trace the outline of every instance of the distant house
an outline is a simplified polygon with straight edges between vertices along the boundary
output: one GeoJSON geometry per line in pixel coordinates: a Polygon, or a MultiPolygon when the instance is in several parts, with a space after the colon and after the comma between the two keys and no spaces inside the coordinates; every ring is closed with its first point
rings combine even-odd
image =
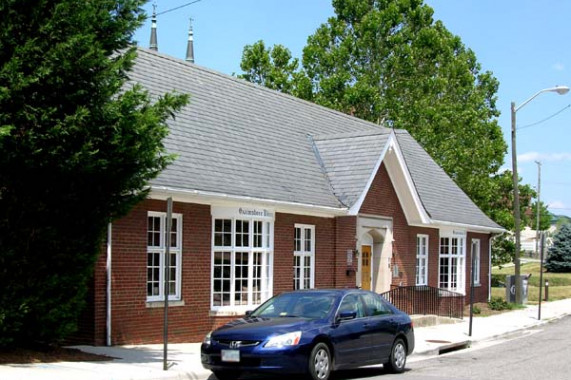
{"type": "MultiPolygon", "coordinates": [[[[530,256],[538,256],[540,248],[538,244],[538,238],[537,231],[526,226],[521,232],[520,238],[521,240],[521,250],[530,256]]],[[[545,241],[545,255],[547,255],[547,250],[552,246],[553,242],[553,236],[556,230],[556,226],[552,225],[546,232],[547,233],[545,241]]]]}
{"type": "Polygon", "coordinates": [[[176,153],[178,159],[150,184],[151,195],[127,216],[111,225],[108,242],[97,263],[88,309],[82,321],[79,339],[91,344],[151,343],[161,341],[163,320],[166,199],[172,197],[174,204],[172,235],[169,325],[171,342],[200,342],[208,331],[256,307],[274,294],[294,289],[360,287],[381,293],[400,286],[428,285],[468,295],[472,253],[475,257],[476,302],[486,301],[489,293],[490,259],[490,237],[504,230],[491,220],[469,199],[405,130],[392,130],[177,59],[141,48],[130,79],[157,95],[172,91],[191,94],[191,102],[169,123],[171,131],[166,143],[169,152],[176,153]]]}

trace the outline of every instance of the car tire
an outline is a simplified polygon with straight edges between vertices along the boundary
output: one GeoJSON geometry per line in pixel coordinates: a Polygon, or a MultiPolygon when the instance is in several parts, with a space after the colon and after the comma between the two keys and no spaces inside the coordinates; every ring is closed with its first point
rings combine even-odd
{"type": "Polygon", "coordinates": [[[311,379],[316,380],[328,380],[331,373],[332,365],[332,357],[328,346],[324,343],[317,343],[313,348],[310,354],[309,359],[309,372],[311,379]]]}
{"type": "Polygon", "coordinates": [[[239,378],[240,374],[239,372],[235,371],[213,371],[214,374],[218,380],[235,380],[239,378]]]}
{"type": "Polygon", "coordinates": [[[400,373],[404,372],[406,363],[407,354],[407,350],[405,342],[402,338],[399,338],[394,341],[388,360],[388,361],[384,366],[389,372],[394,373],[400,373]]]}

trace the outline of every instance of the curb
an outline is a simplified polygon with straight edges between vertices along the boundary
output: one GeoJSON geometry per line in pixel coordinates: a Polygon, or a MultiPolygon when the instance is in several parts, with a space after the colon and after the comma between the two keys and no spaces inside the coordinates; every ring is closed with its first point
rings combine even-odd
{"type": "Polygon", "coordinates": [[[554,322],[565,317],[571,316],[571,313],[565,313],[537,321],[532,324],[515,329],[480,339],[467,340],[440,345],[440,346],[419,352],[413,352],[412,356],[422,357],[433,356],[437,356],[451,352],[469,348],[474,346],[481,342],[486,342],[517,335],[522,333],[523,331],[554,322]]]}

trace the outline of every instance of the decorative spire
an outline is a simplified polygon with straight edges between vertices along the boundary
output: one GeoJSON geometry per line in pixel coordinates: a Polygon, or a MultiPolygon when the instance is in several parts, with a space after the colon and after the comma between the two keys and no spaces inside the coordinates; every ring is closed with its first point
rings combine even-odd
{"type": "Polygon", "coordinates": [[[158,51],[157,34],[156,28],[157,26],[157,18],[156,9],[157,7],[156,2],[153,5],[153,12],[151,20],[152,22],[151,29],[150,44],[149,48],[152,50],[158,51]]]}
{"type": "Polygon", "coordinates": [[[193,38],[193,30],[192,23],[193,19],[191,17],[190,20],[190,25],[188,35],[188,42],[187,44],[186,59],[184,59],[188,62],[194,63],[194,59],[193,38]]]}

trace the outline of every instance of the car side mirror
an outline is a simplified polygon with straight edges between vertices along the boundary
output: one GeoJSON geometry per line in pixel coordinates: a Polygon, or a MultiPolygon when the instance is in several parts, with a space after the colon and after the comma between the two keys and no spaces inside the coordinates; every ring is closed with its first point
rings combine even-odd
{"type": "Polygon", "coordinates": [[[250,315],[254,312],[251,310],[249,310],[245,312],[245,316],[247,317],[252,316],[250,315]]]}
{"type": "Polygon", "coordinates": [[[337,320],[340,321],[355,319],[357,315],[358,314],[354,311],[343,311],[339,313],[338,316],[337,320]]]}

